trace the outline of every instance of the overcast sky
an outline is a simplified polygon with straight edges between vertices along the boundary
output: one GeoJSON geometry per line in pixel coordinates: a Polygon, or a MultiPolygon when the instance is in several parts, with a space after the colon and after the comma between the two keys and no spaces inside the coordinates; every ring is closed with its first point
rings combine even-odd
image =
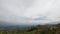
{"type": "Polygon", "coordinates": [[[60,20],[60,0],[0,0],[0,21],[2,21],[6,22],[4,21],[9,22],[17,22],[18,24],[23,23],[28,24],[26,23],[30,24],[32,23],[35,24],[44,24],[52,22],[59,22],[60,20]]]}

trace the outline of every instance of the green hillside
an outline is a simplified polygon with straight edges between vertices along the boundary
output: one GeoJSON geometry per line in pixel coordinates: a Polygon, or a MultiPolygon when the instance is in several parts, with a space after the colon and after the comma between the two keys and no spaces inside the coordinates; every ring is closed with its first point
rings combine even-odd
{"type": "Polygon", "coordinates": [[[36,26],[26,27],[26,28],[22,28],[17,26],[15,27],[15,26],[12,27],[12,26],[9,26],[9,27],[2,27],[2,28],[0,27],[0,34],[60,34],[60,24],[50,25],[50,24],[47,24],[47,25],[36,25],[36,26]],[[14,27],[14,28],[13,28],[14,27]]]}

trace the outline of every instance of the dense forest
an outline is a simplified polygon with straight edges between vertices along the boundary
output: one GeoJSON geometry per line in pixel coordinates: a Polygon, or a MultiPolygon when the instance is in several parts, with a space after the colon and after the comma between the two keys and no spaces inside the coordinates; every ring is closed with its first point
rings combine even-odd
{"type": "Polygon", "coordinates": [[[32,26],[26,27],[14,26],[10,26],[2,27],[1,25],[0,30],[0,34],[60,34],[60,23],[58,24],[56,24],[52,25],[52,24],[40,25],[32,26]]]}

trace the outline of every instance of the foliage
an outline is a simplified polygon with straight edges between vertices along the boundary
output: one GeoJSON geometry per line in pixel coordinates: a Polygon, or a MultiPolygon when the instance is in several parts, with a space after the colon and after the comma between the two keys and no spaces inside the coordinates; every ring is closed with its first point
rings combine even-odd
{"type": "MultiPolygon", "coordinates": [[[[18,27],[16,27],[12,29],[11,27],[7,29],[2,28],[2,30],[0,27],[0,34],[60,34],[60,24],[56,24],[54,25],[40,25],[29,27],[24,28],[18,27]]],[[[7,28],[7,27],[6,26],[6,28],[7,28]]]]}

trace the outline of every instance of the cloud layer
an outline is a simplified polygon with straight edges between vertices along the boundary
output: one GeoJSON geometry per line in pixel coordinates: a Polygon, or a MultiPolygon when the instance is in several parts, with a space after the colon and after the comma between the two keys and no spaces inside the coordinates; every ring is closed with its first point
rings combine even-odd
{"type": "Polygon", "coordinates": [[[60,20],[60,15],[59,17],[60,13],[60,1],[59,3],[60,0],[0,0],[0,21],[14,22],[18,22],[18,25],[20,23],[31,24],[29,23],[38,24],[42,24],[40,23],[45,24],[49,22],[57,22],[55,21],[59,22],[60,20]]]}

